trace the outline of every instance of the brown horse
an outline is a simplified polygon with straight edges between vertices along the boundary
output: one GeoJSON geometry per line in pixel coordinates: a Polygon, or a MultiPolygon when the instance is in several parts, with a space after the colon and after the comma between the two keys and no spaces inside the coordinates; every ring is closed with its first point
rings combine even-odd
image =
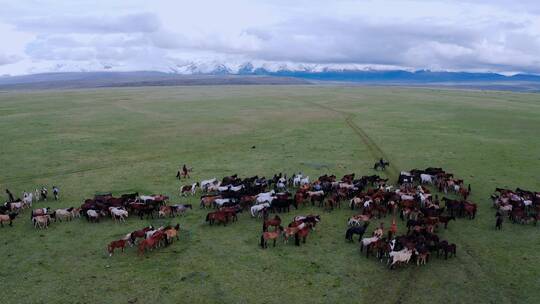
{"type": "Polygon", "coordinates": [[[157,242],[157,240],[152,237],[151,237],[140,242],[138,246],[138,253],[139,255],[143,255],[147,249],[152,249],[156,246],[157,242]]]}
{"type": "Polygon", "coordinates": [[[260,243],[261,247],[264,249],[268,247],[267,244],[268,240],[273,240],[273,247],[275,247],[276,243],[276,241],[282,233],[283,229],[283,227],[279,225],[275,231],[268,232],[268,231],[263,232],[261,236],[260,243]]]}
{"type": "Polygon", "coordinates": [[[0,226],[3,227],[4,227],[4,223],[9,221],[9,226],[12,226],[12,222],[16,217],[18,214],[13,212],[12,213],[5,215],[7,214],[0,214],[0,226]]]}
{"type": "Polygon", "coordinates": [[[300,246],[300,239],[302,239],[302,241],[305,245],[306,241],[306,239],[311,229],[310,229],[309,225],[305,225],[307,226],[303,228],[298,230],[298,231],[295,235],[295,244],[296,246],[300,246]]]}
{"type": "Polygon", "coordinates": [[[298,222],[298,225],[292,225],[294,226],[289,225],[289,227],[285,228],[283,232],[284,239],[284,243],[287,243],[289,238],[294,235],[296,235],[299,230],[307,226],[305,223],[302,223],[298,222]]]}
{"type": "Polygon", "coordinates": [[[147,232],[155,229],[154,228],[153,226],[149,226],[144,228],[143,229],[134,231],[128,235],[131,245],[134,245],[136,242],[137,238],[145,238],[147,232]]]}
{"type": "Polygon", "coordinates": [[[171,244],[174,238],[177,238],[175,239],[179,240],[178,232],[180,228],[179,224],[176,225],[176,226],[165,230],[165,232],[167,244],[171,244]]]}
{"type": "Polygon", "coordinates": [[[120,248],[123,253],[127,243],[127,240],[122,239],[120,240],[113,241],[107,246],[107,250],[109,254],[109,256],[112,256],[116,248],[120,248]]]}
{"type": "Polygon", "coordinates": [[[464,210],[466,214],[471,220],[475,218],[477,210],[477,206],[476,204],[465,201],[464,204],[464,210]]]}
{"type": "Polygon", "coordinates": [[[223,198],[220,196],[205,196],[200,198],[200,207],[203,208],[211,208],[213,205],[215,200],[218,199],[223,198]]]}
{"type": "Polygon", "coordinates": [[[220,211],[214,211],[216,212],[211,212],[207,214],[206,218],[206,222],[209,222],[212,226],[216,221],[218,224],[221,223],[225,226],[227,225],[228,221],[228,217],[226,212],[220,211]]]}
{"type": "Polygon", "coordinates": [[[274,228],[278,228],[281,224],[281,218],[277,215],[275,215],[275,217],[273,219],[267,220],[263,222],[263,232],[264,232],[268,231],[268,227],[273,226],[274,228]]]}

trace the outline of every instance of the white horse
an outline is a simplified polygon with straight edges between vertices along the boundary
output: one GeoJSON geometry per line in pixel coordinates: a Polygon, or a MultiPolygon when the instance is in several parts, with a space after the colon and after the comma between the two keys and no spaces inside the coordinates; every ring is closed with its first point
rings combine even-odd
{"type": "Polygon", "coordinates": [[[270,207],[270,203],[263,203],[261,204],[260,204],[252,206],[250,210],[252,217],[257,217],[255,216],[260,215],[259,213],[265,208],[266,208],[270,207]]]}
{"type": "Polygon", "coordinates": [[[433,184],[433,179],[432,175],[426,174],[420,174],[421,182],[423,184],[433,184]]]}
{"type": "Polygon", "coordinates": [[[209,187],[213,185],[217,185],[219,183],[216,178],[211,178],[213,179],[205,180],[204,180],[200,182],[200,186],[202,190],[203,191],[207,192],[209,187]]]}
{"type": "Polygon", "coordinates": [[[363,247],[370,245],[370,244],[378,241],[379,239],[379,237],[375,236],[374,237],[366,238],[362,238],[361,242],[362,242],[363,247]]]}
{"type": "Polygon", "coordinates": [[[124,222],[125,222],[125,218],[129,217],[128,216],[128,212],[126,210],[119,208],[114,207],[110,207],[109,210],[113,219],[116,221],[117,220],[124,222]]]}
{"type": "Polygon", "coordinates": [[[22,200],[25,205],[29,207],[32,207],[33,199],[33,195],[31,191],[30,193],[24,192],[23,194],[23,198],[22,200]]]}
{"type": "Polygon", "coordinates": [[[293,186],[296,187],[300,186],[301,181],[303,178],[302,174],[300,174],[295,176],[294,175],[293,182],[293,186]]]}
{"type": "Polygon", "coordinates": [[[300,180],[300,184],[301,186],[309,184],[309,176],[306,177],[301,179],[300,180]]]}
{"type": "Polygon", "coordinates": [[[137,196],[137,200],[140,202],[146,203],[148,201],[154,201],[155,199],[155,197],[154,196],[142,195],[138,197],[137,196]]]}
{"type": "Polygon", "coordinates": [[[232,199],[228,198],[224,199],[215,199],[214,201],[214,205],[218,207],[222,207],[225,203],[229,203],[232,202],[232,199]]]}
{"type": "Polygon", "coordinates": [[[260,204],[265,203],[271,203],[275,197],[275,191],[273,190],[271,191],[258,194],[256,198],[256,202],[260,204]]]}
{"type": "Polygon", "coordinates": [[[402,196],[400,197],[402,201],[409,200],[414,200],[414,196],[408,195],[402,194],[404,195],[400,195],[402,196]]]}
{"type": "Polygon", "coordinates": [[[399,251],[392,251],[388,254],[392,260],[391,266],[399,262],[402,262],[406,264],[410,261],[412,254],[412,250],[410,250],[406,248],[403,249],[399,251]]]}

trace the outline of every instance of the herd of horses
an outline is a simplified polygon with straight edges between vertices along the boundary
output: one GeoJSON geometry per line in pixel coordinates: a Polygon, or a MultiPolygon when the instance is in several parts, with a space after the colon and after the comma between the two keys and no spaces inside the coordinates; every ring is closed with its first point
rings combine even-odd
{"type": "MultiPolygon", "coordinates": [[[[380,260],[386,259],[391,268],[414,261],[419,265],[426,263],[433,254],[447,258],[456,255],[456,245],[440,239],[437,233],[441,229],[447,229],[449,222],[458,218],[475,219],[478,205],[468,200],[472,187],[440,168],[415,169],[400,173],[397,185],[388,184],[388,179],[375,175],[357,177],[353,172],[340,178],[326,174],[313,179],[300,173],[289,176],[280,173],[268,178],[256,176],[241,178],[236,174],[220,179],[215,178],[182,186],[179,190],[179,196],[194,196],[197,192],[201,192],[199,208],[210,209],[204,220],[210,225],[227,225],[238,220],[238,213],[247,212],[253,219],[262,218],[263,225],[259,245],[267,249],[269,240],[274,246],[281,237],[286,244],[293,236],[297,246],[304,242],[320,220],[320,215],[295,216],[285,228],[282,224],[280,214],[308,205],[316,206],[328,212],[341,207],[346,201],[346,207],[357,213],[348,219],[345,238],[352,242],[354,235],[359,235],[360,251],[365,252],[367,257],[375,256],[380,260]],[[376,226],[369,237],[364,237],[372,221],[381,219],[392,215],[394,224],[385,232],[383,226],[376,226]],[[395,224],[396,215],[406,224],[407,232],[398,236],[395,224]],[[454,198],[445,197],[452,193],[454,198]],[[437,190],[433,195],[430,189],[437,190]]],[[[141,195],[135,192],[114,196],[110,193],[96,195],[84,201],[81,206],[58,209],[44,208],[32,209],[30,219],[36,229],[46,229],[53,222],[69,221],[84,216],[88,222],[96,223],[107,216],[118,222],[124,222],[131,214],[140,218],[169,217],[180,215],[193,208],[191,204],[169,204],[169,197],[165,195],[141,195]]],[[[522,223],[537,222],[540,212],[540,193],[519,189],[513,190],[497,188],[492,198],[497,211],[497,226],[505,215],[513,222],[522,223]]],[[[128,234],[125,238],[111,242],[107,248],[111,256],[116,248],[124,249],[127,245],[138,246],[140,254],[152,249],[169,245],[178,234],[179,226],[158,228],[148,227],[128,234]]],[[[13,222],[23,210],[32,206],[32,195],[25,192],[23,200],[13,200],[0,207],[0,225],[13,222]]],[[[379,162],[377,168],[384,169],[389,163],[379,162]]]]}
{"type": "Polygon", "coordinates": [[[180,226],[178,223],[175,227],[170,225],[163,227],[163,226],[156,229],[152,226],[145,227],[127,234],[121,239],[110,242],[106,249],[110,256],[114,255],[114,249],[121,249],[122,253],[127,246],[137,246],[139,255],[143,255],[147,251],[162,247],[165,247],[173,243],[174,239],[179,240],[179,234],[180,226]]]}
{"type": "Polygon", "coordinates": [[[493,207],[497,210],[496,215],[496,229],[502,229],[502,224],[505,217],[506,217],[513,223],[525,224],[532,223],[536,226],[540,218],[540,192],[534,192],[518,188],[514,190],[498,188],[497,187],[491,197],[493,203],[493,207]]]}

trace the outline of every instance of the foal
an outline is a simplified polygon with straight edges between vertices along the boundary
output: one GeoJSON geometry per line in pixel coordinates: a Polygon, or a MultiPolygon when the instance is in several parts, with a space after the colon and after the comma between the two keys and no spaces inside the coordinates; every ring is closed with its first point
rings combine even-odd
{"type": "Polygon", "coordinates": [[[107,250],[110,256],[112,256],[114,252],[115,248],[121,248],[121,249],[123,253],[125,248],[128,241],[126,240],[123,239],[119,240],[113,241],[108,245],[107,250]]]}
{"type": "Polygon", "coordinates": [[[276,243],[276,241],[279,237],[281,234],[283,230],[283,228],[282,226],[278,226],[278,228],[274,231],[269,232],[267,231],[262,233],[260,241],[260,244],[263,249],[267,248],[267,241],[269,240],[273,240],[273,247],[275,247],[276,243]]]}

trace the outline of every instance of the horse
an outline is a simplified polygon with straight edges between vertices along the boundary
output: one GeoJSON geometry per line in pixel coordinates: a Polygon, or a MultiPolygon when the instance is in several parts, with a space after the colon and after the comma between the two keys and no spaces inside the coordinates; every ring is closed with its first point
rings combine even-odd
{"type": "Polygon", "coordinates": [[[475,218],[477,210],[477,205],[473,203],[471,203],[467,201],[463,201],[462,204],[463,209],[466,214],[471,220],[475,218]]]}
{"type": "Polygon", "coordinates": [[[200,207],[203,208],[209,208],[214,205],[214,201],[217,199],[221,199],[223,197],[219,196],[202,196],[200,200],[200,207]]]}
{"type": "Polygon", "coordinates": [[[175,204],[177,205],[172,205],[170,206],[173,217],[175,214],[179,214],[181,215],[185,213],[187,209],[192,209],[192,205],[190,204],[175,204]]]}
{"type": "Polygon", "coordinates": [[[18,213],[12,212],[8,214],[0,214],[0,225],[3,229],[4,225],[4,223],[9,221],[9,225],[11,228],[13,220],[17,217],[18,213]]]}
{"type": "Polygon", "coordinates": [[[159,209],[158,213],[158,217],[163,217],[170,216],[170,217],[174,216],[172,210],[171,206],[161,206],[159,209]]]}
{"type": "Polygon", "coordinates": [[[429,174],[420,174],[420,180],[422,184],[433,184],[433,176],[429,174]]]}
{"type": "Polygon", "coordinates": [[[454,244],[450,244],[446,241],[439,242],[437,254],[438,257],[441,251],[444,253],[445,259],[446,259],[449,257],[456,256],[456,250],[457,246],[454,244]]]}
{"type": "Polygon", "coordinates": [[[305,227],[298,230],[295,235],[295,244],[296,246],[300,246],[300,239],[302,239],[302,241],[305,245],[307,237],[309,234],[310,229],[310,225],[306,225],[305,227]]]}
{"type": "Polygon", "coordinates": [[[145,238],[146,236],[146,232],[154,230],[154,228],[153,226],[149,226],[139,230],[137,230],[132,232],[127,235],[126,234],[126,239],[129,239],[130,244],[133,245],[136,243],[137,238],[145,238]]]}
{"type": "Polygon", "coordinates": [[[190,185],[182,186],[180,190],[181,196],[186,196],[187,193],[191,193],[192,196],[195,195],[196,191],[196,189],[199,185],[199,183],[197,182],[190,185]]]}
{"type": "Polygon", "coordinates": [[[382,161],[384,162],[376,162],[373,167],[374,170],[378,170],[380,168],[383,172],[386,168],[386,167],[390,165],[390,163],[386,161],[382,161]]]}
{"type": "Polygon", "coordinates": [[[381,239],[379,236],[375,236],[367,238],[362,238],[360,242],[360,252],[363,252],[363,249],[366,248],[366,257],[369,257],[369,255],[372,250],[372,249],[377,242],[381,239]]]}
{"type": "Polygon", "coordinates": [[[107,246],[107,250],[109,254],[109,256],[112,256],[116,248],[120,248],[123,253],[128,240],[126,240],[122,239],[120,240],[113,241],[107,246]]]}
{"type": "Polygon", "coordinates": [[[315,227],[318,222],[320,222],[321,218],[320,215],[308,215],[306,216],[297,216],[292,220],[295,222],[302,222],[308,224],[312,230],[315,230],[315,227]]]}
{"type": "Polygon", "coordinates": [[[200,182],[200,187],[203,192],[208,192],[208,188],[213,185],[218,185],[219,183],[216,178],[212,178],[214,179],[204,180],[200,182]]]}
{"type": "Polygon", "coordinates": [[[98,212],[92,209],[86,211],[87,219],[90,222],[99,222],[99,218],[100,216],[98,212]]]}
{"type": "Polygon", "coordinates": [[[56,220],[60,221],[65,220],[71,221],[75,216],[73,212],[74,208],[72,207],[65,209],[58,209],[53,212],[52,215],[52,216],[56,222],[56,220]]]}
{"type": "Polygon", "coordinates": [[[32,221],[35,228],[44,229],[48,229],[48,226],[50,222],[51,217],[48,215],[39,215],[32,218],[32,221]]]}
{"type": "Polygon", "coordinates": [[[117,221],[125,222],[125,218],[129,217],[128,216],[128,212],[126,210],[119,208],[113,207],[109,207],[109,211],[111,215],[111,216],[115,221],[119,220],[117,221]]]}
{"type": "Polygon", "coordinates": [[[270,240],[273,240],[273,247],[275,247],[276,243],[276,241],[282,233],[283,229],[283,227],[278,225],[276,230],[271,232],[265,231],[261,234],[260,243],[261,248],[264,249],[268,247],[267,243],[269,239],[270,240]]]}
{"type": "Polygon", "coordinates": [[[448,224],[450,220],[454,220],[455,222],[455,217],[453,216],[439,216],[439,222],[443,224],[444,224],[444,228],[447,229],[448,224]]]}
{"type": "Polygon", "coordinates": [[[355,215],[349,218],[347,224],[349,227],[358,226],[362,224],[364,222],[369,222],[369,221],[371,217],[369,214],[357,214],[359,215],[355,215]]]}
{"type": "Polygon", "coordinates": [[[284,243],[287,243],[289,238],[294,235],[301,229],[302,229],[307,226],[305,223],[298,223],[298,225],[294,224],[296,223],[290,223],[288,227],[284,229],[283,234],[282,232],[284,239],[284,243]]]}
{"type": "Polygon", "coordinates": [[[221,211],[214,211],[216,212],[211,212],[207,214],[206,218],[206,222],[209,222],[212,226],[217,220],[218,224],[221,223],[225,226],[227,225],[228,221],[228,217],[226,213],[221,211]]]}
{"type": "Polygon", "coordinates": [[[281,225],[281,218],[277,215],[275,215],[275,216],[273,219],[264,221],[263,224],[263,232],[268,231],[268,227],[271,226],[275,227],[276,228],[281,225]]]}
{"type": "Polygon", "coordinates": [[[290,212],[290,207],[291,205],[295,207],[295,209],[298,209],[298,205],[294,199],[286,198],[279,198],[279,197],[272,201],[271,206],[271,207],[274,212],[290,212]]]}
{"type": "Polygon", "coordinates": [[[166,236],[166,243],[170,245],[175,237],[178,241],[179,239],[178,232],[180,228],[180,225],[178,224],[174,227],[167,229],[166,228],[164,232],[166,236]]]}
{"type": "Polygon", "coordinates": [[[369,224],[369,222],[367,222],[362,226],[355,226],[348,228],[345,235],[345,239],[350,240],[348,241],[353,242],[353,238],[354,234],[358,234],[359,236],[359,242],[360,242],[369,224]]]}
{"type": "Polygon", "coordinates": [[[270,203],[264,203],[260,204],[252,206],[250,210],[252,217],[257,217],[255,216],[260,215],[261,211],[263,211],[263,209],[268,208],[270,207],[270,203]]]}
{"type": "Polygon", "coordinates": [[[149,239],[145,239],[139,243],[138,248],[138,253],[140,256],[144,255],[146,249],[153,249],[157,244],[159,240],[156,238],[147,238],[149,239]]]}
{"type": "Polygon", "coordinates": [[[28,192],[24,192],[23,194],[23,198],[22,200],[24,204],[28,207],[32,207],[33,200],[34,198],[32,192],[26,193],[28,192]]]}
{"type": "Polygon", "coordinates": [[[410,260],[412,256],[413,251],[411,249],[405,248],[399,251],[391,251],[389,254],[391,260],[390,269],[393,269],[394,265],[398,263],[403,263],[407,264],[410,260]]]}

